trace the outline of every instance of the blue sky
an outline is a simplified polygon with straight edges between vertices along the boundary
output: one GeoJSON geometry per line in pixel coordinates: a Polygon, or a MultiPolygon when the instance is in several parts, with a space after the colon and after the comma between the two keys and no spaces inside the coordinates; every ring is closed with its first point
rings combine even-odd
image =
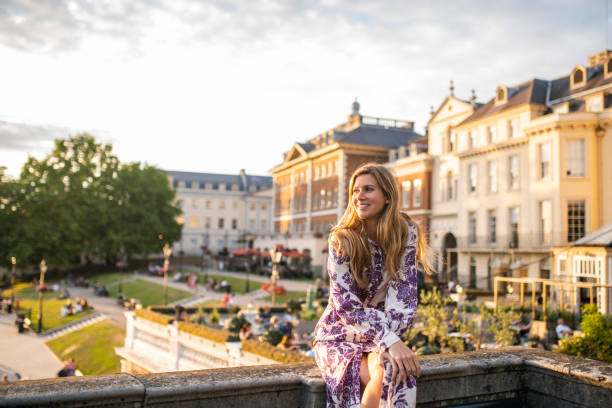
{"type": "Polygon", "coordinates": [[[52,140],[85,131],[94,134],[100,141],[111,142],[121,161],[144,161],[165,169],[236,174],[242,167],[250,174],[264,174],[282,160],[282,154],[296,141],[306,140],[344,121],[354,98],[358,96],[363,114],[416,121],[416,129],[423,134],[431,104],[437,106],[448,93],[449,79],[455,82],[455,96],[468,99],[473,88],[480,103],[489,100],[499,84],[511,85],[534,77],[549,79],[565,75],[577,64],[587,64],[587,57],[606,48],[605,0],[485,1],[481,0],[433,1],[293,1],[285,0],[199,1],[177,0],[75,0],[67,1],[5,0],[0,3],[0,59],[3,73],[0,77],[0,166],[6,166],[10,175],[17,176],[28,154],[41,158],[52,149],[52,140]]]}

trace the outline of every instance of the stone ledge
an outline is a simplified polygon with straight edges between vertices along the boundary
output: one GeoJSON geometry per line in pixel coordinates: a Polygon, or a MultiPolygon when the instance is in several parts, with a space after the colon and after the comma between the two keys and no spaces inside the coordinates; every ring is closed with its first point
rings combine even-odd
{"type": "MultiPolygon", "coordinates": [[[[257,408],[290,407],[325,407],[325,384],[316,365],[308,362],[282,365],[258,366],[138,375],[118,374],[16,382],[0,386],[0,407],[28,406],[81,407],[150,407],[154,406],[193,407],[197,406],[224,407],[248,406],[257,408]]],[[[417,382],[419,407],[435,407],[491,401],[514,401],[520,406],[535,407],[542,404],[563,407],[607,407],[612,398],[612,364],[543,351],[527,349],[507,349],[459,354],[426,356],[420,358],[423,373],[417,382]]]]}

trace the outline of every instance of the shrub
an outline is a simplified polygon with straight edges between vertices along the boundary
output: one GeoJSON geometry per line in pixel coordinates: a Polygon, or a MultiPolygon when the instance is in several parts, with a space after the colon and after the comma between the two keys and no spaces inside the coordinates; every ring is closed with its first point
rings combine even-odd
{"type": "Polygon", "coordinates": [[[284,336],[283,333],[277,330],[273,329],[269,329],[261,336],[261,340],[273,346],[275,346],[279,344],[284,336]]]}
{"type": "Polygon", "coordinates": [[[558,351],[568,354],[586,358],[590,358],[612,363],[612,320],[599,313],[595,305],[585,305],[582,309],[584,314],[581,327],[585,337],[574,336],[560,340],[558,351]]]}
{"type": "Polygon", "coordinates": [[[234,316],[230,321],[228,327],[228,331],[231,333],[235,333],[235,334],[239,333],[241,329],[247,321],[244,317],[242,317],[234,316]]]}
{"type": "Polygon", "coordinates": [[[213,309],[209,316],[209,320],[211,324],[219,324],[220,318],[219,313],[216,308],[214,309],[213,309]]]}

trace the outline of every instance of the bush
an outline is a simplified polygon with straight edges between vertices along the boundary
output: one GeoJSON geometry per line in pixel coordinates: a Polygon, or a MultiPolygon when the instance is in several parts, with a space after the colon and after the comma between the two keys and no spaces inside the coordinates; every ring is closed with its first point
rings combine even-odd
{"type": "Polygon", "coordinates": [[[599,313],[595,305],[585,305],[582,309],[584,313],[581,326],[585,337],[574,336],[560,340],[558,351],[568,354],[586,358],[590,358],[612,363],[612,320],[599,313]]]}
{"type": "Polygon", "coordinates": [[[219,324],[220,318],[218,310],[216,309],[217,308],[213,309],[209,316],[209,320],[211,324],[219,324]]]}
{"type": "Polygon", "coordinates": [[[297,300],[293,299],[291,299],[287,304],[287,309],[290,314],[296,317],[299,317],[299,313],[301,312],[302,308],[301,302],[297,300]]]}
{"type": "Polygon", "coordinates": [[[235,333],[235,334],[239,333],[241,329],[247,322],[247,320],[243,317],[234,316],[230,321],[228,327],[228,331],[231,333],[235,333]]]}
{"type": "Polygon", "coordinates": [[[273,346],[275,346],[279,344],[284,336],[282,332],[279,331],[274,329],[270,329],[264,333],[261,338],[261,340],[273,346]]]}

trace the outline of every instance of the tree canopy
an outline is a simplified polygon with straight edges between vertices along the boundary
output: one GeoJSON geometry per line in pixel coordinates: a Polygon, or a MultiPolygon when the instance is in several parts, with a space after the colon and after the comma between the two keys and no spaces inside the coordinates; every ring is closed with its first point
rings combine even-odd
{"type": "Polygon", "coordinates": [[[15,256],[22,267],[38,264],[43,257],[50,266],[64,267],[71,263],[79,254],[90,254],[101,257],[122,252],[129,255],[161,251],[164,243],[179,240],[182,227],[175,221],[182,211],[175,201],[175,194],[164,172],[152,166],[139,163],[122,164],[112,151],[112,145],[99,143],[90,135],[80,134],[71,138],[56,140],[54,150],[42,160],[31,157],[25,162],[18,180],[8,180],[0,170],[0,262],[7,267],[11,256],[15,256]]]}

